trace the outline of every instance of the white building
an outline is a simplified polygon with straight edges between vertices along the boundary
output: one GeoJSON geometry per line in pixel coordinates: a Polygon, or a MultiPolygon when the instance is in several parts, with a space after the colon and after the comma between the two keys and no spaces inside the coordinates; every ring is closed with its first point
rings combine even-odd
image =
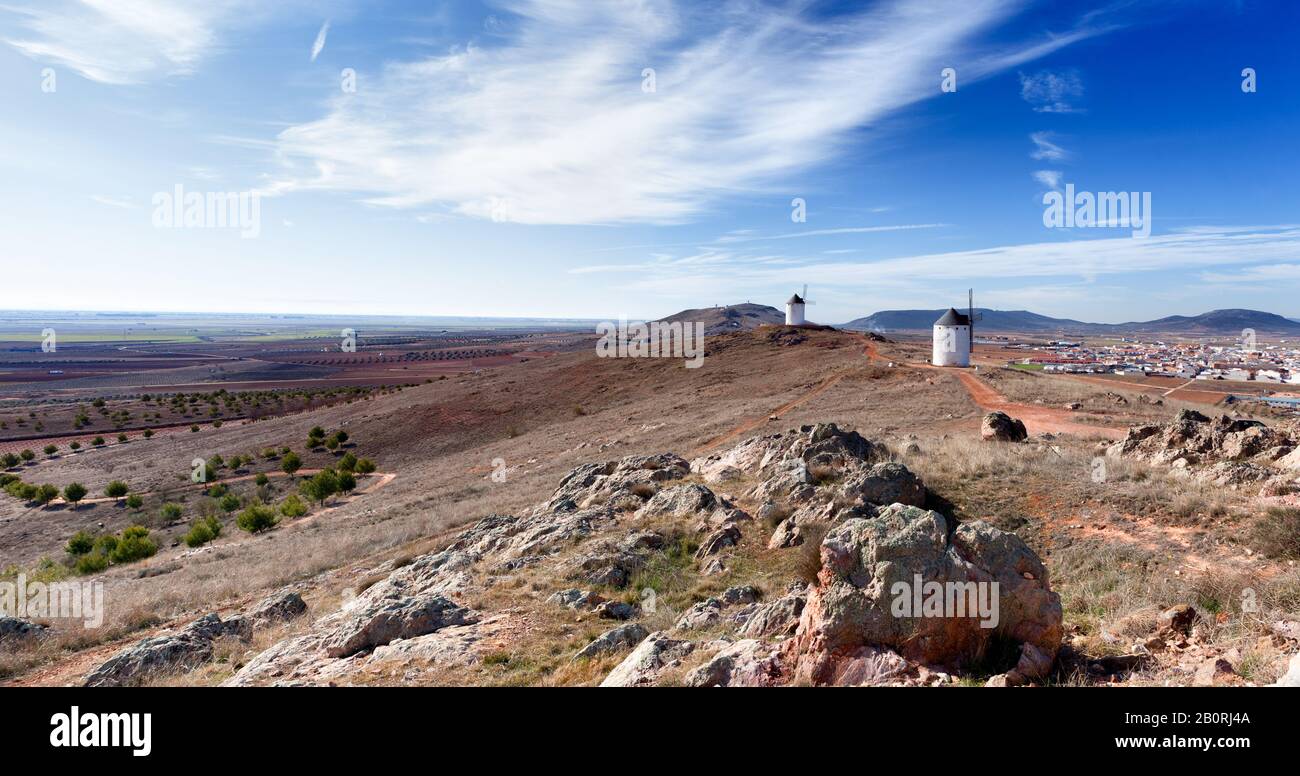
{"type": "Polygon", "coordinates": [[[944,366],[968,367],[970,363],[971,333],[969,317],[951,308],[933,325],[932,365],[944,366]]]}
{"type": "Polygon", "coordinates": [[[786,310],[785,325],[801,325],[805,323],[805,301],[796,293],[786,302],[786,310]]]}

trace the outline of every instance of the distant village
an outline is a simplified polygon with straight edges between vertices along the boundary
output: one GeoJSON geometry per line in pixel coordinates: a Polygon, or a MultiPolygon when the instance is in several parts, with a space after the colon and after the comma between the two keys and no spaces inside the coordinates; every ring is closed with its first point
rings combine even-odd
{"type": "MultiPolygon", "coordinates": [[[[1036,353],[1011,362],[1040,369],[1046,372],[1159,376],[1189,380],[1206,380],[1276,384],[1281,392],[1294,391],[1290,386],[1300,386],[1300,343],[1260,344],[1253,346],[1244,341],[1235,345],[1158,341],[1144,342],[1125,336],[1112,344],[1088,344],[1082,341],[1053,340],[1045,344],[998,342],[1004,348],[1029,350],[1036,353]]],[[[1300,406],[1300,396],[1280,396],[1265,399],[1289,407],[1300,406]]]]}

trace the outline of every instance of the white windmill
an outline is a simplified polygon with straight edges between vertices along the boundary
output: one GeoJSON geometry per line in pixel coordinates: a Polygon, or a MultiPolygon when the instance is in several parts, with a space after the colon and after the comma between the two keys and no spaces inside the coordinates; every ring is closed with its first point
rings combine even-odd
{"type": "Polygon", "coordinates": [[[805,314],[804,316],[805,305],[816,304],[807,298],[807,286],[806,283],[803,287],[802,297],[800,294],[795,294],[786,302],[786,325],[801,325],[805,323],[805,314]]]}

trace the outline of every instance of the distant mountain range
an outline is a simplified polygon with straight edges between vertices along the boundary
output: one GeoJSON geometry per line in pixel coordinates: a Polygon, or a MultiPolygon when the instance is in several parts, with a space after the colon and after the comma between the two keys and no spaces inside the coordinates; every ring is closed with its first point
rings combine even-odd
{"type": "MultiPolygon", "coordinates": [[[[1252,329],[1259,333],[1280,334],[1300,334],[1300,322],[1267,312],[1244,309],[1221,309],[1193,316],[1171,316],[1150,321],[1104,324],[1049,317],[1027,311],[1006,311],[976,307],[977,319],[976,330],[1005,332],[1102,334],[1137,333],[1163,333],[1193,335],[1240,335],[1244,329],[1252,329]]],[[[917,330],[929,330],[946,309],[931,310],[893,310],[883,311],[842,324],[839,328],[879,332],[917,330]]]]}

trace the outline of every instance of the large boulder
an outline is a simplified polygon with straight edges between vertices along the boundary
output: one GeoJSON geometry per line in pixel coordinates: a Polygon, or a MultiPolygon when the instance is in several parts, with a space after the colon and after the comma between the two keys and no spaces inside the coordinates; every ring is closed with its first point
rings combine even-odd
{"type": "Polygon", "coordinates": [[[306,614],[308,609],[306,604],[298,593],[290,590],[285,590],[267,597],[254,606],[247,616],[256,626],[262,626],[287,622],[306,614]]]}
{"type": "Polygon", "coordinates": [[[987,414],[983,417],[981,424],[981,438],[988,441],[1021,442],[1027,438],[1027,432],[1022,421],[1014,418],[1001,411],[995,411],[987,414]]]}
{"type": "Polygon", "coordinates": [[[667,669],[679,666],[682,660],[694,650],[694,644],[689,641],[673,639],[663,632],[657,632],[650,635],[643,641],[617,666],[611,671],[601,683],[600,687],[623,687],[642,686],[655,683],[667,669]]]}
{"type": "Polygon", "coordinates": [[[956,669],[981,661],[990,649],[1007,642],[1021,645],[1021,665],[1028,680],[1040,677],[1044,655],[1049,666],[1062,640],[1062,611],[1058,596],[1051,591],[1042,561],[1017,537],[979,521],[953,526],[938,512],[897,504],[884,509],[877,517],[850,519],[832,527],[821,544],[821,570],[802,613],[796,637],[787,642],[798,677],[823,684],[844,676],[844,662],[861,659],[863,647],[892,650],[908,660],[956,669]]]}
{"type": "Polygon", "coordinates": [[[605,632],[591,642],[576,654],[574,658],[592,658],[611,653],[629,649],[639,644],[648,637],[649,631],[642,625],[638,623],[628,623],[614,628],[605,632]]]}
{"type": "Polygon", "coordinates": [[[48,630],[47,626],[19,618],[7,616],[0,616],[0,642],[9,641],[15,642],[44,636],[48,630]]]}
{"type": "Polygon", "coordinates": [[[782,679],[780,656],[774,648],[754,639],[745,639],[726,646],[705,663],[687,674],[685,684],[692,687],[735,686],[772,686],[780,683],[782,679]]]}
{"type": "Polygon", "coordinates": [[[247,641],[252,637],[252,623],[245,617],[233,617],[223,621],[215,612],[194,621],[178,632],[144,639],[118,653],[97,667],[86,677],[84,685],[88,687],[119,686],[137,684],[156,674],[191,670],[211,660],[213,653],[213,640],[224,637],[232,637],[247,641]]]}
{"type": "Polygon", "coordinates": [[[857,470],[850,474],[840,489],[840,497],[848,502],[856,501],[863,504],[884,505],[899,503],[916,506],[925,506],[927,493],[920,479],[903,464],[894,462],[884,462],[875,464],[863,470],[857,470]]]}
{"type": "Polygon", "coordinates": [[[337,658],[346,657],[377,646],[385,645],[398,638],[410,638],[434,632],[444,627],[470,623],[477,617],[473,612],[439,595],[388,600],[355,612],[338,623],[323,643],[324,650],[329,657],[337,658]]]}

